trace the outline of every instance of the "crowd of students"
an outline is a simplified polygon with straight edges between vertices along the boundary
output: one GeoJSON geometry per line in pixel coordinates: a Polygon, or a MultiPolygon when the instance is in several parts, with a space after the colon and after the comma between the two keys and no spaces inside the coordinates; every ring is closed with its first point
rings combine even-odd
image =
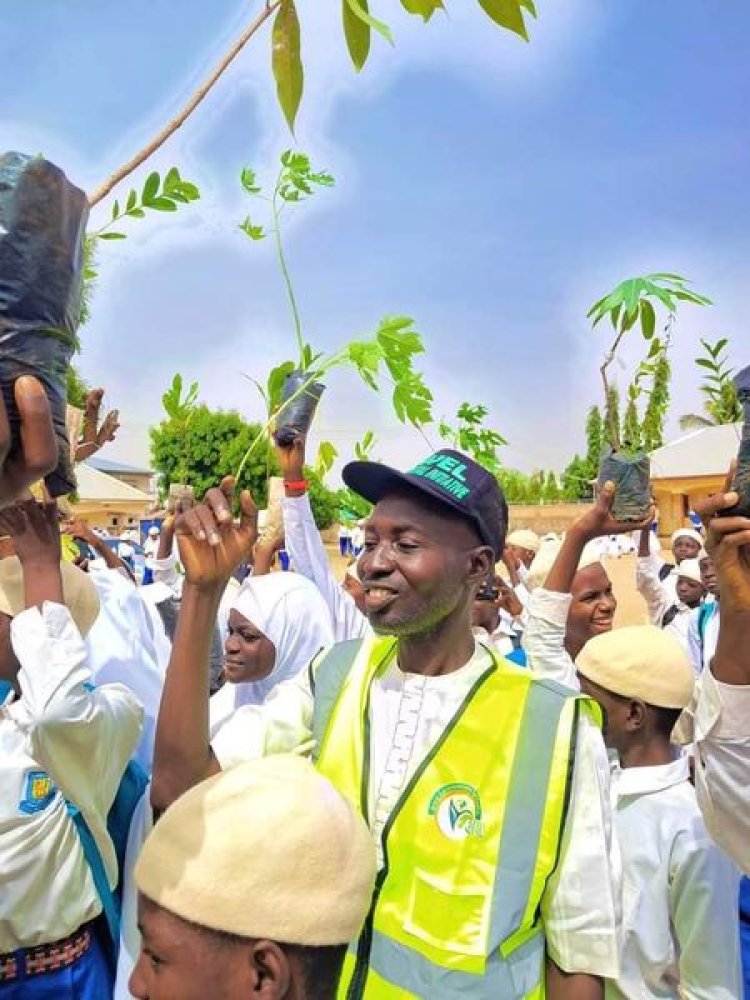
{"type": "Polygon", "coordinates": [[[282,534],[262,535],[252,497],[225,478],[197,504],[185,495],[149,545],[150,584],[138,586],[124,561],[82,523],[61,523],[58,505],[26,494],[55,458],[48,407],[33,380],[20,380],[21,445],[11,453],[7,417],[0,406],[0,532],[8,538],[0,565],[0,678],[11,685],[0,712],[0,1000],[248,1000],[421,997],[566,1000],[743,997],[740,884],[750,862],[750,520],[722,515],[736,500],[730,492],[705,499],[702,531],[686,527],[672,537],[673,563],[662,561],[650,516],[633,526],[611,516],[614,487],[608,483],[562,536],[508,530],[508,508],[494,477],[464,454],[440,450],[406,473],[375,462],[349,462],[344,483],[374,506],[362,529],[361,552],[340,580],[314,524],[305,479],[305,440],[277,450],[285,487],[282,534]],[[614,628],[616,600],[603,553],[612,540],[637,533],[637,586],[647,602],[649,625],[614,628]],[[65,561],[60,532],[85,540],[95,558],[65,561]],[[271,571],[282,540],[292,571],[271,571]]]}

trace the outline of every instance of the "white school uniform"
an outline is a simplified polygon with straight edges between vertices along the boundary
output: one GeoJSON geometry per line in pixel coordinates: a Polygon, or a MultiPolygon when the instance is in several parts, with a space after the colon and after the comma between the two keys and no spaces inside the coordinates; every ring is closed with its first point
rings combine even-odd
{"type": "Polygon", "coordinates": [[[89,690],[86,685],[92,680],[84,643],[66,607],[46,602],[41,611],[35,607],[18,615],[11,624],[11,642],[21,666],[18,677],[21,699],[9,695],[0,712],[0,953],[53,942],[71,934],[101,912],[101,906],[77,831],[67,812],[65,797],[79,808],[98,846],[112,885],[116,883],[117,867],[114,851],[106,826],[107,814],[139,735],[142,712],[135,696],[121,685],[108,685],[89,690]]]}

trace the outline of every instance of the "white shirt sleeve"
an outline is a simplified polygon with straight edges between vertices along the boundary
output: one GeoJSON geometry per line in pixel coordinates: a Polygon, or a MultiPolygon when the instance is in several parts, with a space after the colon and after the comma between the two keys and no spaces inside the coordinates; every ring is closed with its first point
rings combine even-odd
{"type": "Polygon", "coordinates": [[[549,956],[562,970],[571,973],[583,973],[615,979],[619,974],[619,928],[621,920],[621,859],[613,823],[610,792],[610,766],[600,730],[586,715],[582,713],[579,723],[568,813],[562,840],[559,862],[548,883],[542,902],[542,913],[549,956]]]}
{"type": "Polygon", "coordinates": [[[694,715],[692,735],[696,745],[695,764],[695,786],[699,804],[711,836],[736,862],[750,876],[750,686],[737,686],[720,683],[707,668],[701,676],[694,715]]]}
{"type": "Polygon", "coordinates": [[[310,683],[310,670],[304,670],[295,677],[278,685],[271,691],[263,704],[242,706],[211,732],[211,747],[222,769],[226,769],[249,760],[277,753],[296,753],[309,757],[313,749],[312,719],[313,715],[313,695],[310,683]]]}
{"type": "Polygon", "coordinates": [[[139,737],[143,712],[137,698],[122,685],[114,684],[92,689],[84,643],[67,608],[47,601],[41,609],[31,608],[15,617],[11,624],[11,641],[20,665],[18,677],[23,711],[18,724],[25,730],[30,744],[30,754],[51,777],[64,796],[79,808],[96,840],[111,878],[117,872],[114,852],[106,827],[107,816],[126,766],[139,737]]]}
{"type": "Polygon", "coordinates": [[[574,664],[564,645],[568,614],[573,597],[568,593],[558,593],[537,587],[532,594],[528,609],[528,620],[524,631],[523,646],[527,653],[528,666],[538,674],[576,690],[580,689],[574,664]]]}
{"type": "Polygon", "coordinates": [[[660,628],[664,616],[671,606],[670,593],[664,588],[658,574],[663,561],[657,556],[652,554],[646,557],[638,557],[637,561],[636,576],[637,589],[646,602],[649,616],[650,623],[660,628]]]}
{"type": "Polygon", "coordinates": [[[295,570],[315,584],[330,609],[336,642],[362,638],[370,632],[369,623],[357,608],[352,598],[342,587],[332,570],[329,559],[313,517],[308,494],[297,497],[284,497],[282,504],[286,549],[295,570]]]}
{"type": "Polygon", "coordinates": [[[177,570],[177,561],[173,554],[163,559],[154,558],[149,564],[152,571],[153,579],[155,583],[161,583],[169,587],[175,597],[180,598],[182,590],[183,578],[177,570]]]}
{"type": "Polygon", "coordinates": [[[742,995],[740,968],[739,933],[737,910],[739,872],[730,859],[711,841],[697,816],[692,831],[686,831],[673,843],[670,861],[670,911],[679,948],[680,994],[693,1000],[735,1000],[742,995]]]}
{"type": "Polygon", "coordinates": [[[691,613],[687,631],[687,650],[690,662],[697,677],[703,672],[703,644],[700,637],[699,630],[699,617],[701,609],[697,608],[691,613]]]}

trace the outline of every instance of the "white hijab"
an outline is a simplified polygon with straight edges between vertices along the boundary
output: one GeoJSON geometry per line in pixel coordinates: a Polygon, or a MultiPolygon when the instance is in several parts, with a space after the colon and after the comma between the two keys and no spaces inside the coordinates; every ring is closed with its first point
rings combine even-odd
{"type": "Polygon", "coordinates": [[[308,666],[317,653],[334,642],[333,628],[329,609],[316,586],[303,576],[290,572],[280,572],[262,576],[249,578],[234,599],[232,607],[247,619],[273,643],[276,653],[274,666],[270,674],[262,680],[236,684],[226,683],[210,700],[210,722],[212,730],[242,705],[263,703],[268,693],[278,684],[295,676],[308,666]]]}

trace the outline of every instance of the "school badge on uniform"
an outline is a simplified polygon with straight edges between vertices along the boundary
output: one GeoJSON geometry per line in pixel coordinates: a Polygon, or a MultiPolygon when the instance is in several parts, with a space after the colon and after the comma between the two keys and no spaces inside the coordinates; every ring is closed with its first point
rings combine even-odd
{"type": "Polygon", "coordinates": [[[482,806],[478,791],[471,785],[459,783],[442,786],[431,799],[428,810],[429,815],[434,817],[441,832],[451,840],[460,841],[472,837],[481,837],[484,833],[484,824],[482,820],[482,806]]]}
{"type": "Polygon", "coordinates": [[[56,790],[51,778],[45,772],[35,770],[28,773],[25,779],[23,796],[19,802],[19,810],[24,813],[31,814],[41,811],[53,800],[56,790]]]}

